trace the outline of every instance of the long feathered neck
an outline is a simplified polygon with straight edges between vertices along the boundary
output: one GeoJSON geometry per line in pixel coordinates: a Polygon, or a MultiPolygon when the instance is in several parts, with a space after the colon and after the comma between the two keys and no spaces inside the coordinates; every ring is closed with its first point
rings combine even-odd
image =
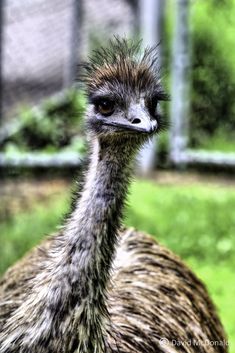
{"type": "Polygon", "coordinates": [[[109,281],[110,273],[117,240],[117,232],[120,226],[121,219],[129,182],[133,151],[127,150],[126,146],[117,145],[111,146],[107,145],[103,142],[96,140],[93,146],[89,168],[82,193],[67,223],[65,230],[65,235],[67,246],[64,250],[64,254],[74,266],[70,269],[71,283],[76,283],[74,290],[78,289],[80,318],[78,324],[78,332],[80,332],[79,343],[83,345],[81,352],[105,352],[105,322],[108,317],[106,305],[106,292],[109,281]]]}
{"type": "Polygon", "coordinates": [[[133,146],[129,148],[125,145],[118,144],[114,146],[108,146],[104,142],[96,140],[94,144],[89,168],[82,193],[65,225],[61,235],[55,237],[53,245],[49,252],[46,262],[42,264],[42,271],[35,277],[33,289],[26,297],[25,301],[8,321],[5,326],[4,332],[0,338],[0,353],[13,352],[26,353],[30,352],[41,353],[49,352],[54,353],[102,353],[106,352],[105,341],[105,335],[108,316],[106,305],[106,293],[110,275],[120,221],[129,183],[130,163],[134,154],[133,146]]]}

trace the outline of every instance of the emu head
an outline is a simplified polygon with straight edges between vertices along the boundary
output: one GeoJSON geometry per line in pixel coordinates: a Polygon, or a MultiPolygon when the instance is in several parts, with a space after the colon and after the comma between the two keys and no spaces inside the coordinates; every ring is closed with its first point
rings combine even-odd
{"type": "Polygon", "coordinates": [[[159,113],[159,102],[168,98],[161,87],[157,59],[157,47],[146,48],[142,55],[140,53],[140,42],[136,43],[123,39],[116,38],[109,43],[107,48],[101,48],[95,51],[88,62],[83,64],[83,74],[82,78],[85,83],[86,87],[89,105],[86,118],[89,131],[100,137],[107,138],[111,140],[120,141],[127,138],[138,140],[142,143],[155,133],[161,130],[164,124],[159,113]]]}

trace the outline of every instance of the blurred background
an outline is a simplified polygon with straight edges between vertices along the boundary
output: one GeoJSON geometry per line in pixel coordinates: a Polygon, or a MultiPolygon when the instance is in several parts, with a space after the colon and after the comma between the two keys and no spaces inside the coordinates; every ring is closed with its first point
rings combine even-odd
{"type": "Polygon", "coordinates": [[[206,284],[216,304],[229,338],[230,352],[235,353],[235,314],[234,310],[235,282],[234,268],[235,264],[235,177],[235,0],[52,0],[1,0],[0,5],[0,230],[1,237],[0,259],[0,274],[46,235],[56,230],[69,206],[72,186],[87,152],[86,139],[84,134],[83,119],[86,102],[77,79],[77,65],[89,55],[93,49],[105,44],[115,35],[142,40],[142,47],[159,43],[159,58],[163,84],[172,101],[160,107],[170,127],[151,144],[147,145],[139,155],[135,181],[132,186],[126,216],[126,224],[148,232],[181,256],[206,284]]]}

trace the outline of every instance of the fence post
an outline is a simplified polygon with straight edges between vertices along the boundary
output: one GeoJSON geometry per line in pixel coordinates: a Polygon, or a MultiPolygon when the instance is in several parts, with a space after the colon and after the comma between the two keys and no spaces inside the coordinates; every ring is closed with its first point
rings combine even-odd
{"type": "Polygon", "coordinates": [[[77,66],[80,60],[79,50],[80,38],[81,34],[80,31],[81,27],[82,11],[82,1],[84,0],[73,0],[72,7],[71,22],[70,39],[70,43],[68,60],[65,65],[64,72],[64,87],[67,88],[71,87],[73,84],[76,76],[77,66]]]}
{"type": "MultiPolygon", "coordinates": [[[[140,22],[140,33],[143,39],[143,47],[149,46],[153,46],[159,43],[161,39],[163,25],[165,5],[165,0],[140,0],[139,4],[140,22]]],[[[155,139],[143,148],[140,153],[139,166],[141,174],[148,174],[153,170],[155,166],[157,145],[155,139]]],[[[159,66],[161,63],[161,52],[159,46],[159,66]]]]}
{"type": "Polygon", "coordinates": [[[3,37],[4,25],[4,0],[1,0],[0,3],[0,124],[2,123],[3,117],[3,47],[4,41],[3,37]]]}
{"type": "Polygon", "coordinates": [[[188,141],[188,126],[190,102],[189,91],[190,58],[191,51],[190,48],[190,35],[189,20],[190,0],[176,0],[175,19],[175,24],[172,57],[172,78],[171,101],[171,113],[170,111],[171,119],[170,144],[170,159],[175,165],[179,165],[180,163],[182,152],[186,149],[188,141]]]}

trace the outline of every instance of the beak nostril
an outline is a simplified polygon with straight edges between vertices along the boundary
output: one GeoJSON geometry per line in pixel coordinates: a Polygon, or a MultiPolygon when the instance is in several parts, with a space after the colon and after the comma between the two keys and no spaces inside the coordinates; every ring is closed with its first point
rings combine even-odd
{"type": "Polygon", "coordinates": [[[137,124],[141,123],[141,120],[139,118],[135,118],[134,120],[133,118],[132,124],[137,124]]]}

